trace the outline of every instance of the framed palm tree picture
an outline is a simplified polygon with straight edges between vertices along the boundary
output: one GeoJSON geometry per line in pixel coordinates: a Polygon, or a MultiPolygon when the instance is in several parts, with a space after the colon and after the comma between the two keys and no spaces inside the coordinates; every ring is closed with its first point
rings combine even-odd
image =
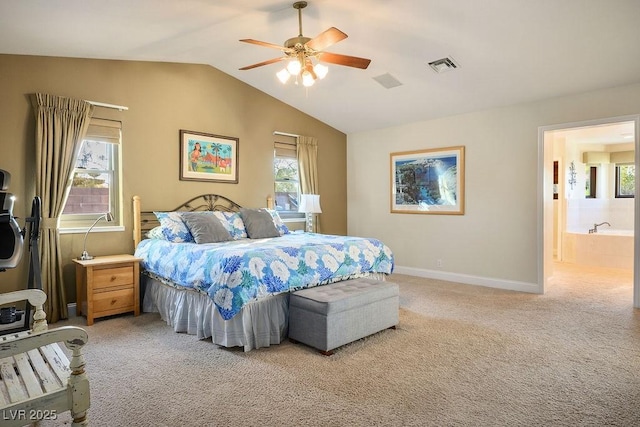
{"type": "Polygon", "coordinates": [[[232,183],[238,183],[238,156],[239,142],[238,138],[185,130],[180,130],[180,180],[202,181],[232,183]]]}

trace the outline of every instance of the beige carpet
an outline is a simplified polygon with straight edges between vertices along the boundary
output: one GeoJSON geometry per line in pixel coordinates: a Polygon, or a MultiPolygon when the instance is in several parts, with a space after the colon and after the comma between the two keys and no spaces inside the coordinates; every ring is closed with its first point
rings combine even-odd
{"type": "MultiPolygon", "coordinates": [[[[466,426],[640,426],[640,311],[632,308],[631,273],[612,270],[584,270],[562,265],[545,295],[532,295],[398,275],[391,278],[400,284],[402,306],[399,329],[382,332],[342,348],[328,358],[305,346],[288,343],[247,353],[221,348],[191,336],[173,333],[156,315],[122,316],[98,321],[88,329],[87,366],[91,381],[92,405],[89,415],[92,426],[230,426],[369,425],[466,426]]],[[[62,414],[56,422],[45,422],[45,426],[69,424],[68,414],[62,414]]]]}

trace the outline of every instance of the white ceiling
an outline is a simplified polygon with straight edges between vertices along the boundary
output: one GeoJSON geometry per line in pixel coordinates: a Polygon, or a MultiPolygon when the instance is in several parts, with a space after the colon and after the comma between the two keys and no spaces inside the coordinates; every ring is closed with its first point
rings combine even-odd
{"type": "MultiPolygon", "coordinates": [[[[290,0],[0,0],[0,53],[209,64],[346,133],[363,131],[484,109],[639,82],[640,0],[311,0],[303,13],[303,34],[311,38],[333,25],[350,36],[327,51],[369,58],[373,61],[367,70],[331,65],[328,76],[308,90],[291,84],[284,86],[274,77],[282,63],[241,72],[238,68],[279,56],[278,50],[238,42],[246,37],[279,44],[298,34],[298,18],[290,0]],[[446,56],[452,56],[461,68],[437,75],[426,63],[446,56]],[[372,78],[389,72],[404,85],[387,90],[372,78]]],[[[120,103],[115,99],[104,102],[120,103]]]]}
{"type": "Polygon", "coordinates": [[[621,122],[591,126],[562,129],[551,131],[554,138],[564,138],[566,143],[575,144],[590,144],[607,145],[630,144],[634,143],[635,129],[635,123],[632,121],[621,122]]]}

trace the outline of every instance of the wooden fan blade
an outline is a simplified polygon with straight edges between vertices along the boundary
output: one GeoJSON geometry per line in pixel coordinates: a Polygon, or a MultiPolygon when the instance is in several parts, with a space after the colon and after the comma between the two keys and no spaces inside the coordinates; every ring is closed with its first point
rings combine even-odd
{"type": "Polygon", "coordinates": [[[318,60],[339,65],[353,67],[362,69],[366,69],[369,65],[372,60],[368,59],[351,56],[327,52],[323,52],[318,55],[318,60]]]}
{"type": "Polygon", "coordinates": [[[310,59],[305,62],[305,70],[310,73],[314,81],[315,80],[317,79],[317,76],[313,67],[313,64],[310,59]]]}
{"type": "Polygon", "coordinates": [[[247,70],[274,63],[287,59],[288,58],[283,56],[283,57],[274,58],[269,60],[258,63],[240,68],[238,69],[241,70],[247,70]]]}
{"type": "Polygon", "coordinates": [[[272,48],[278,49],[287,52],[285,51],[290,51],[291,49],[284,47],[284,46],[252,39],[241,39],[240,42],[243,42],[257,45],[272,48]]]}
{"type": "Polygon", "coordinates": [[[312,49],[317,51],[321,51],[334,44],[348,37],[345,33],[334,27],[331,27],[306,43],[306,46],[312,49]]]}

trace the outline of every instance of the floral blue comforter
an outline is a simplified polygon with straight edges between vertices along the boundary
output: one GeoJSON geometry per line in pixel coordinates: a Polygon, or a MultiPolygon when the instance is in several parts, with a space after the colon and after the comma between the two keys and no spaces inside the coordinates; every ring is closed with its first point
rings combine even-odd
{"type": "Polygon", "coordinates": [[[280,237],[254,240],[246,239],[221,243],[202,244],[188,243],[173,243],[159,239],[145,239],[136,247],[135,255],[143,259],[140,266],[149,273],[173,284],[188,288],[194,288],[210,297],[224,319],[230,319],[249,302],[266,296],[348,279],[367,273],[380,273],[391,274],[393,269],[393,255],[390,249],[377,239],[307,233],[291,233],[280,237]]]}

